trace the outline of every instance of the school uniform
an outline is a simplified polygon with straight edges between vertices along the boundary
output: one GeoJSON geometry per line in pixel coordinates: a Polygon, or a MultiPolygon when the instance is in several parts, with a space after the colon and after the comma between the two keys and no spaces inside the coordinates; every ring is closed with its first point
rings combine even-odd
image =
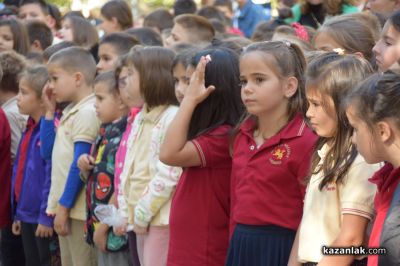
{"type": "MultiPolygon", "coordinates": [[[[321,246],[329,246],[333,243],[340,233],[344,213],[363,217],[371,221],[374,215],[373,200],[376,190],[375,186],[367,180],[379,169],[379,164],[371,165],[366,163],[362,156],[358,154],[348,171],[346,175],[341,181],[328,183],[320,191],[319,186],[324,176],[323,171],[311,176],[308,186],[304,202],[304,210],[301,224],[299,230],[299,247],[298,258],[301,263],[317,263],[321,261],[323,257],[321,246]]],[[[321,167],[329,150],[328,144],[325,144],[318,152],[321,161],[317,167],[321,167]]],[[[357,263],[364,257],[357,257],[355,263],[357,263]]]]}
{"type": "Polygon", "coordinates": [[[399,213],[400,192],[398,188],[400,177],[400,168],[395,169],[390,163],[387,163],[369,180],[373,183],[377,185],[377,192],[375,198],[375,204],[376,216],[369,243],[369,247],[377,248],[378,247],[383,247],[387,248],[387,254],[380,256],[374,255],[368,256],[368,266],[386,266],[399,265],[400,261],[399,245],[400,241],[398,225],[400,224],[399,213]]]}
{"type": "Polygon", "coordinates": [[[170,236],[168,260],[167,265],[208,266],[218,266],[224,263],[229,242],[230,191],[231,159],[229,152],[229,138],[230,126],[223,125],[211,130],[192,140],[202,164],[197,167],[190,167],[185,169],[180,179],[172,201],[170,219],[170,236]]]}
{"type": "Polygon", "coordinates": [[[53,149],[52,158],[53,166],[52,164],[51,186],[46,213],[51,214],[55,214],[59,204],[70,208],[69,218],[70,230],[68,236],[59,236],[59,240],[61,252],[61,258],[63,266],[85,266],[96,265],[96,261],[95,250],[86,243],[84,239],[84,229],[86,218],[86,195],[83,188],[83,183],[79,178],[69,179],[69,174],[72,169],[71,165],[76,159],[75,153],[76,143],[84,143],[90,146],[96,138],[99,129],[100,123],[96,115],[94,108],[95,99],[94,94],[90,94],[79,102],[75,104],[70,104],[64,109],[62,117],[57,128],[56,136],[53,149]]]}
{"type": "Polygon", "coordinates": [[[298,114],[278,133],[258,147],[253,136],[256,123],[251,117],[245,121],[235,139],[234,144],[232,175],[232,212],[233,224],[236,224],[229,249],[226,265],[286,265],[288,260],[297,229],[301,220],[305,187],[305,177],[309,174],[311,157],[317,137],[307,126],[302,116],[298,114]]]}
{"type": "Polygon", "coordinates": [[[43,238],[35,237],[36,227],[40,224],[49,227],[53,227],[53,218],[46,214],[47,201],[50,188],[51,176],[51,162],[42,159],[40,155],[40,126],[30,118],[28,122],[26,131],[23,133],[18,150],[14,166],[11,190],[11,201],[14,221],[21,221],[21,233],[27,265],[50,265],[51,260],[50,247],[50,238],[43,238]]]}

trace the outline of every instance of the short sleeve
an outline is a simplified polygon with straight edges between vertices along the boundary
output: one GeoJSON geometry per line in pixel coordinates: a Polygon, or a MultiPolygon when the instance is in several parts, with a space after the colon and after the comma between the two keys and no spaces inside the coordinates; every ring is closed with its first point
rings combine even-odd
{"type": "Polygon", "coordinates": [[[231,163],[231,158],[229,152],[229,148],[230,140],[229,133],[230,127],[226,126],[221,126],[196,138],[191,141],[194,145],[196,149],[201,160],[201,167],[208,167],[217,168],[230,167],[231,163]]]}
{"type": "Polygon", "coordinates": [[[376,190],[376,186],[374,184],[370,183],[368,179],[379,169],[379,165],[373,165],[367,164],[359,154],[356,159],[339,189],[341,208],[342,214],[351,214],[365,217],[372,220],[374,213],[374,198],[376,190]]]}
{"type": "Polygon", "coordinates": [[[84,142],[93,143],[98,133],[100,127],[100,123],[96,116],[94,109],[85,108],[80,110],[79,110],[74,119],[72,126],[73,127],[71,131],[73,134],[72,139],[74,143],[79,142],[84,142]]]}

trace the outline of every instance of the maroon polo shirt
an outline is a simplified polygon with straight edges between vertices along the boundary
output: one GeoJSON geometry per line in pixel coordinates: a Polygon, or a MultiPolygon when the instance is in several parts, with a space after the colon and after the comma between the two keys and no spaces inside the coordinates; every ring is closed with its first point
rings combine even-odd
{"type": "Polygon", "coordinates": [[[231,168],[232,162],[229,153],[229,126],[220,126],[192,140],[201,159],[201,166],[186,168],[181,176],[172,201],[170,216],[170,235],[168,261],[167,266],[194,266],[201,265],[214,266],[223,265],[225,261],[229,240],[230,203],[229,205],[231,168]]]}
{"type": "Polygon", "coordinates": [[[290,229],[297,230],[301,220],[303,207],[303,201],[306,185],[304,179],[309,175],[311,159],[317,136],[307,126],[301,115],[296,115],[278,134],[265,141],[258,149],[254,139],[253,134],[256,122],[250,118],[244,122],[234,142],[231,191],[232,195],[232,211],[233,223],[237,223],[249,225],[274,225],[290,229]]]}

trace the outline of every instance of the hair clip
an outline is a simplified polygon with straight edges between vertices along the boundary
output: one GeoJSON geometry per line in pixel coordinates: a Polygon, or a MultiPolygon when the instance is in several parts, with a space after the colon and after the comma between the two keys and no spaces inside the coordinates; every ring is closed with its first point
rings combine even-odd
{"type": "Polygon", "coordinates": [[[212,61],[211,57],[208,53],[205,57],[206,61],[206,63],[208,63],[212,61]]]}
{"type": "Polygon", "coordinates": [[[291,47],[291,43],[289,41],[285,41],[283,42],[287,45],[286,46],[290,48],[291,47]]]}
{"type": "Polygon", "coordinates": [[[300,39],[304,41],[309,42],[310,40],[308,33],[305,27],[299,23],[297,22],[295,22],[290,24],[295,31],[296,36],[300,39]]]}
{"type": "Polygon", "coordinates": [[[345,50],[341,48],[336,48],[332,50],[337,53],[339,55],[345,55],[345,50]]]}

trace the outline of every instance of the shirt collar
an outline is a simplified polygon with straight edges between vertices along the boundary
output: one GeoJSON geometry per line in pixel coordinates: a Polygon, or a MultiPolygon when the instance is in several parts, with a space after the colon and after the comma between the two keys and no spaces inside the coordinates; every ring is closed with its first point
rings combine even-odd
{"type": "Polygon", "coordinates": [[[152,123],[156,123],[160,120],[161,116],[161,115],[167,108],[167,106],[165,105],[158,106],[153,108],[150,110],[149,111],[146,105],[144,105],[142,109],[142,120],[147,121],[152,123]]]}
{"type": "Polygon", "coordinates": [[[385,191],[387,189],[392,186],[392,184],[399,180],[400,172],[400,167],[396,169],[394,169],[393,165],[389,163],[386,163],[383,167],[374,174],[369,180],[372,183],[376,184],[379,192],[385,191]]]}
{"type": "Polygon", "coordinates": [[[11,98],[2,105],[2,108],[6,108],[10,106],[14,105],[14,104],[17,100],[17,96],[15,96],[11,98]]]}
{"type": "MultiPolygon", "coordinates": [[[[306,127],[307,127],[306,123],[301,114],[297,114],[281,131],[274,136],[278,136],[280,140],[281,139],[289,139],[301,136],[303,135],[306,127]]],[[[246,120],[240,128],[242,132],[249,136],[253,137],[253,132],[256,124],[256,120],[252,117],[251,117],[247,119],[246,120]]]]}
{"type": "Polygon", "coordinates": [[[84,98],[76,104],[74,104],[72,103],[67,106],[62,113],[63,113],[62,120],[66,120],[69,116],[77,112],[82,106],[88,102],[93,100],[95,97],[95,95],[93,93],[84,98]]]}

